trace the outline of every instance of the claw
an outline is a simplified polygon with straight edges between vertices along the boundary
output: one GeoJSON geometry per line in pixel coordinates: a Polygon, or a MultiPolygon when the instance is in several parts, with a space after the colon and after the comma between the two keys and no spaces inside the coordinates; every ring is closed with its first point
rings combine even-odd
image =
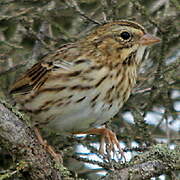
{"type": "Polygon", "coordinates": [[[115,133],[110,130],[106,128],[94,128],[96,129],[92,129],[88,131],[84,132],[74,133],[77,134],[95,134],[102,135],[101,140],[100,146],[99,150],[100,154],[105,154],[105,144],[107,144],[109,146],[108,151],[115,153],[118,153],[115,150],[115,148],[116,146],[119,151],[122,157],[126,160],[124,155],[123,151],[120,146],[117,138],[115,133]]]}
{"type": "Polygon", "coordinates": [[[104,150],[105,145],[105,141],[106,141],[109,147],[108,149],[110,152],[117,153],[115,149],[116,146],[119,151],[122,157],[125,158],[123,151],[119,144],[119,142],[117,138],[115,133],[108,129],[104,128],[103,129],[103,134],[101,139],[100,148],[99,150],[101,154],[105,154],[105,148],[104,150]]]}

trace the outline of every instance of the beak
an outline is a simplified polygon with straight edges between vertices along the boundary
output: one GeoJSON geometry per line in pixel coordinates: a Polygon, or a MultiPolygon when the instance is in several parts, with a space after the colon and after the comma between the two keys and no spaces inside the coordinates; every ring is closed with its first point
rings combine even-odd
{"type": "Polygon", "coordinates": [[[147,34],[144,35],[140,38],[139,43],[141,45],[151,45],[157,43],[161,41],[161,39],[157,37],[147,33],[147,34]]]}

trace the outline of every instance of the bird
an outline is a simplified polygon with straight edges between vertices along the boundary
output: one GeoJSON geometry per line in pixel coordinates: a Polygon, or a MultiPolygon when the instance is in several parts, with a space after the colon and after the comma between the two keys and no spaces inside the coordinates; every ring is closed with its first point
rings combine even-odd
{"type": "Polygon", "coordinates": [[[110,145],[111,149],[116,146],[120,149],[119,143],[114,132],[101,126],[117,114],[129,97],[138,77],[138,70],[141,64],[146,47],[160,42],[160,38],[150,34],[146,30],[143,26],[136,22],[128,20],[116,20],[118,21],[109,22],[96,26],[93,30],[82,38],[73,43],[67,43],[56,50],[50,53],[45,56],[23,74],[11,87],[10,93],[15,94],[15,99],[27,113],[31,115],[31,123],[33,127],[45,128],[49,130],[63,135],[82,134],[93,134],[102,136],[100,150],[102,153],[105,139],[110,145]]]}

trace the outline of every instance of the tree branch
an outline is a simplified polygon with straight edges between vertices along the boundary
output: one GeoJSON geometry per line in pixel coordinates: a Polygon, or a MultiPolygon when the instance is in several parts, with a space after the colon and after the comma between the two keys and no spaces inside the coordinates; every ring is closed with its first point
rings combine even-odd
{"type": "Polygon", "coordinates": [[[41,179],[45,180],[47,179],[60,180],[61,178],[60,173],[58,169],[54,168],[55,164],[51,159],[49,155],[39,143],[30,128],[25,125],[25,123],[23,123],[21,114],[10,111],[11,107],[5,103],[0,102],[0,136],[3,147],[5,147],[12,152],[12,155],[17,158],[18,162],[23,161],[21,160],[25,161],[23,171],[24,172],[28,173],[28,179],[32,179],[34,180],[41,179]]]}
{"type": "Polygon", "coordinates": [[[166,174],[171,172],[173,171],[180,170],[180,150],[178,147],[174,150],[169,149],[166,145],[158,144],[158,145],[151,147],[149,151],[142,154],[138,156],[134,159],[134,162],[129,163],[134,164],[126,168],[120,169],[118,169],[118,167],[104,178],[104,180],[110,180],[108,179],[119,180],[143,180],[158,176],[162,174],[166,174]]]}

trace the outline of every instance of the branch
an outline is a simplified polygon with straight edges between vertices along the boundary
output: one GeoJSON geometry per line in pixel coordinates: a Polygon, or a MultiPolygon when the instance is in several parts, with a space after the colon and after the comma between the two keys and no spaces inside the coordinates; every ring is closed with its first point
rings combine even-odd
{"type": "Polygon", "coordinates": [[[143,180],[158,176],[159,175],[169,173],[173,171],[180,170],[180,149],[178,149],[178,146],[175,150],[171,150],[166,146],[168,145],[163,145],[159,144],[150,148],[150,151],[144,153],[139,156],[138,155],[134,161],[135,162],[130,162],[130,164],[134,164],[126,168],[120,169],[118,169],[118,167],[104,178],[104,180],[114,179],[123,180],[143,180]]]}
{"type": "Polygon", "coordinates": [[[69,7],[73,7],[77,13],[83,17],[84,18],[93,23],[97,25],[100,25],[101,23],[91,18],[84,13],[80,8],[75,0],[69,0],[71,1],[66,1],[66,2],[69,7]]]}
{"type": "Polygon", "coordinates": [[[61,178],[60,173],[58,169],[54,168],[55,164],[50,158],[49,154],[45,151],[43,147],[38,142],[38,141],[29,127],[27,127],[24,122],[23,124],[22,117],[23,117],[21,113],[13,113],[15,112],[12,107],[5,103],[0,101],[0,138],[1,144],[9,150],[12,154],[12,155],[16,157],[19,162],[25,161],[24,166],[24,168],[20,168],[29,175],[29,179],[35,180],[40,179],[46,180],[47,179],[60,180],[61,178]],[[10,109],[14,111],[14,112],[10,111],[10,109]]]}
{"type": "MultiPolygon", "coordinates": [[[[14,13],[14,14],[9,16],[5,15],[1,15],[0,20],[1,21],[6,20],[10,20],[15,19],[24,15],[28,15],[27,14],[32,12],[33,8],[28,8],[26,9],[22,8],[24,9],[20,9],[20,11],[16,13],[14,13]]],[[[3,5],[1,2],[0,5],[3,5]]],[[[10,1],[9,3],[11,3],[10,1]]]]}
{"type": "Polygon", "coordinates": [[[7,75],[9,73],[14,72],[18,69],[23,67],[26,65],[24,63],[18,64],[14,66],[7,69],[8,70],[0,71],[0,76],[5,75],[7,75]]]}
{"type": "Polygon", "coordinates": [[[46,36],[50,34],[50,26],[48,22],[47,21],[43,21],[40,27],[39,31],[37,35],[35,33],[33,34],[37,36],[36,37],[35,46],[33,47],[31,60],[29,62],[27,66],[28,68],[35,64],[37,61],[39,57],[42,53],[42,48],[44,47],[48,49],[50,52],[51,48],[50,50],[48,45],[48,48],[47,46],[44,40],[45,40],[46,36]]]}
{"type": "Polygon", "coordinates": [[[104,180],[109,180],[107,179],[115,178],[119,180],[128,180],[133,178],[133,180],[138,180],[150,178],[156,175],[161,175],[162,171],[167,172],[169,172],[164,170],[166,170],[166,166],[163,162],[155,161],[150,161],[145,163],[144,163],[132,166],[133,167],[126,168],[118,171],[118,170],[115,171],[105,178],[104,180]]]}

